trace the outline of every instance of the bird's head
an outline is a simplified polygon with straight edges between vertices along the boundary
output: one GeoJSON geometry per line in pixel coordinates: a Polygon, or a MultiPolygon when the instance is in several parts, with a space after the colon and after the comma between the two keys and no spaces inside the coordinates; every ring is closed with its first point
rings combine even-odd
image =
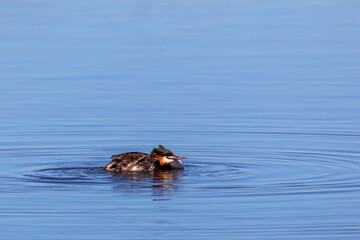
{"type": "Polygon", "coordinates": [[[153,149],[151,153],[152,158],[156,158],[160,165],[164,167],[175,168],[179,169],[183,168],[183,164],[182,160],[185,159],[187,159],[187,157],[176,156],[175,154],[161,145],[157,146],[159,147],[153,149]]]}

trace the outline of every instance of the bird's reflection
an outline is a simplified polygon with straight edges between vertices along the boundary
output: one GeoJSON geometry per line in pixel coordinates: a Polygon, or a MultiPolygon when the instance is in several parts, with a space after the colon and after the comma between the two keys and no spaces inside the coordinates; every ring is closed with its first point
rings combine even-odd
{"type": "MultiPolygon", "coordinates": [[[[114,186],[114,190],[127,190],[123,193],[125,194],[139,193],[141,190],[152,188],[152,196],[169,196],[172,192],[180,187],[180,183],[183,177],[183,170],[176,170],[159,170],[152,172],[131,172],[111,173],[114,181],[122,184],[114,186]]],[[[153,200],[159,200],[158,198],[153,200]]]]}

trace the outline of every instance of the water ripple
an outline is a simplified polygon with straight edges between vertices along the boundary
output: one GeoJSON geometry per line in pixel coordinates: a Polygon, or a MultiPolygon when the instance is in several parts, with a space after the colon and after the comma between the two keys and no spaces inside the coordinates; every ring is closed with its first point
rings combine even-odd
{"type": "Polygon", "coordinates": [[[84,184],[90,185],[116,185],[118,189],[158,187],[167,184],[177,185],[189,189],[191,194],[211,196],[211,193],[215,193],[221,189],[221,196],[230,195],[266,195],[319,193],[349,191],[360,191],[360,165],[358,161],[360,154],[356,153],[329,151],[286,151],[288,152],[275,153],[262,158],[257,157],[252,159],[239,159],[238,163],[213,164],[209,162],[199,163],[194,160],[182,171],[160,171],[153,173],[114,173],[105,171],[100,167],[66,167],[33,169],[27,170],[17,181],[44,185],[65,184],[69,186],[79,187],[84,184]]]}

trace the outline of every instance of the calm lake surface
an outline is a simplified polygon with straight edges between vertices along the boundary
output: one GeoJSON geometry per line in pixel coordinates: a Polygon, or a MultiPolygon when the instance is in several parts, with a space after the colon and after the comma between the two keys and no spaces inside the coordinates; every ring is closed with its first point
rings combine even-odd
{"type": "Polygon", "coordinates": [[[0,2],[0,240],[121,239],[360,239],[360,4],[356,1],[204,1],[146,1],[19,1],[0,2]],[[178,155],[188,157],[184,171],[159,172],[155,174],[116,174],[101,170],[112,154],[133,151],[148,152],[160,143],[178,155]]]}

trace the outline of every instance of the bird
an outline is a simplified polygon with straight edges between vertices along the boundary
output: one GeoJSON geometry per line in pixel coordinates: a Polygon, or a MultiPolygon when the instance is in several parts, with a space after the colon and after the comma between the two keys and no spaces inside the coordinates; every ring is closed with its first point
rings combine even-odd
{"type": "Polygon", "coordinates": [[[129,152],[115,155],[111,156],[111,161],[102,169],[109,171],[116,172],[139,171],[169,170],[174,169],[184,169],[183,159],[187,159],[187,157],[176,156],[173,152],[166,148],[161,145],[160,144],[157,148],[153,148],[150,154],[139,152],[129,152]]]}

